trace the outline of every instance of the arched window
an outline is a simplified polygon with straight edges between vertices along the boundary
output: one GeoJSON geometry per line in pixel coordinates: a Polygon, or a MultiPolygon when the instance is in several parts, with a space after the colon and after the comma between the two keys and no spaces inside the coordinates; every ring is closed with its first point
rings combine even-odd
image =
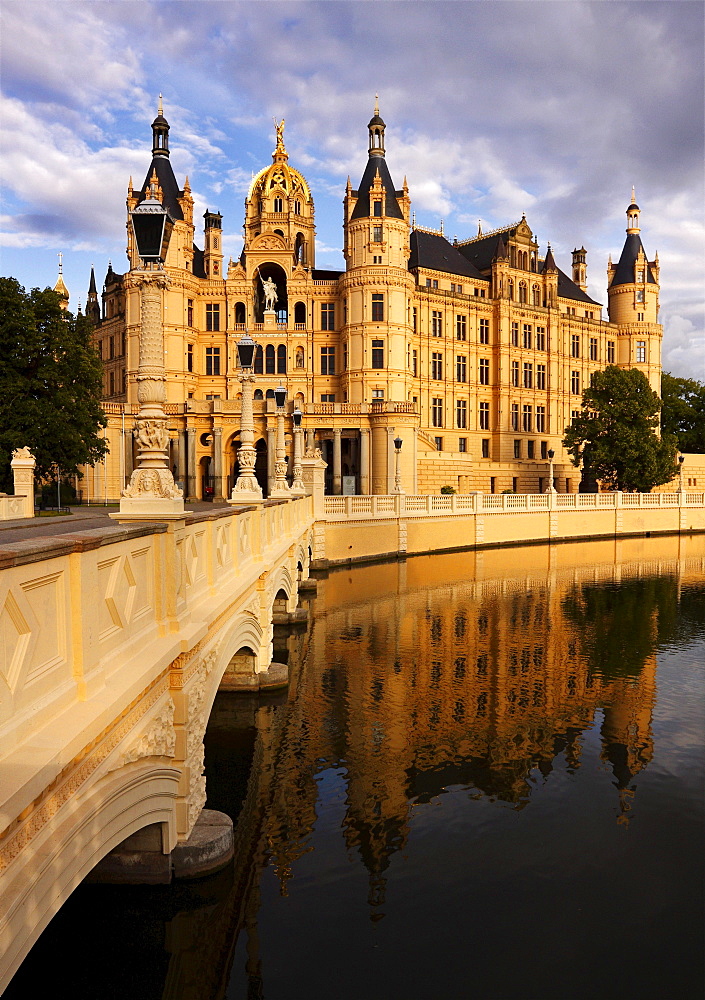
{"type": "Polygon", "coordinates": [[[277,347],[277,374],[286,374],[287,368],[287,353],[285,345],[282,344],[277,347]]]}
{"type": "Polygon", "coordinates": [[[302,233],[298,233],[295,242],[295,262],[305,264],[305,241],[302,233]]]}
{"type": "Polygon", "coordinates": [[[507,279],[507,298],[513,301],[514,295],[514,284],[512,279],[507,279]]]}
{"type": "Polygon", "coordinates": [[[280,229],[275,229],[274,232],[277,236],[278,235],[283,238],[284,236],[284,234],[282,230],[280,229]]]}
{"type": "Polygon", "coordinates": [[[294,318],[295,324],[300,324],[305,325],[306,321],[306,304],[303,302],[296,302],[294,310],[294,318]]]}
{"type": "Polygon", "coordinates": [[[274,197],[274,213],[283,213],[283,201],[281,197],[274,197]]]}
{"type": "Polygon", "coordinates": [[[244,302],[237,302],[235,305],[235,323],[244,325],[246,322],[246,308],[244,302]]]}
{"type": "Polygon", "coordinates": [[[275,350],[272,344],[266,346],[265,355],[265,374],[275,374],[275,350]]]}
{"type": "Polygon", "coordinates": [[[519,303],[527,303],[527,287],[526,283],[522,281],[519,285],[519,303]]]}
{"type": "Polygon", "coordinates": [[[534,284],[532,288],[532,304],[535,306],[541,306],[541,294],[539,285],[534,284]]]}
{"type": "Polygon", "coordinates": [[[294,212],[297,216],[301,214],[301,203],[298,199],[294,203],[294,212]]]}
{"type": "Polygon", "coordinates": [[[266,398],[269,399],[274,399],[274,390],[269,388],[266,392],[266,398]]]}
{"type": "Polygon", "coordinates": [[[254,366],[254,374],[263,374],[263,350],[261,345],[257,345],[255,353],[254,366]]]}
{"type": "Polygon", "coordinates": [[[257,400],[263,400],[263,393],[261,389],[258,389],[254,391],[254,399],[257,400]]]}

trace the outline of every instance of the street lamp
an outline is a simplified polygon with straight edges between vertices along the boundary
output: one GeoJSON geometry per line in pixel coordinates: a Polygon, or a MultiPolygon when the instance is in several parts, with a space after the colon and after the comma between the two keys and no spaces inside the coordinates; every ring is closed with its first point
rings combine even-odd
{"type": "Polygon", "coordinates": [[[680,454],[678,459],[679,463],[679,491],[681,494],[684,492],[683,477],[684,459],[684,455],[680,454]]]}
{"type": "Polygon", "coordinates": [[[553,463],[555,452],[553,449],[549,449],[547,454],[549,459],[549,487],[547,491],[552,493],[555,492],[553,463]]]}
{"type": "Polygon", "coordinates": [[[302,438],[303,432],[301,426],[302,416],[302,412],[297,406],[292,413],[294,445],[293,474],[293,480],[291,488],[291,492],[304,496],[306,492],[302,477],[302,468],[301,464],[302,450],[302,438]]]}
{"type": "Polygon", "coordinates": [[[401,486],[400,463],[400,456],[403,442],[400,436],[398,436],[394,439],[395,455],[395,486],[394,490],[395,494],[399,494],[403,493],[401,486]]]}
{"type": "Polygon", "coordinates": [[[131,274],[131,283],[140,289],[141,318],[139,339],[138,400],[140,405],[135,432],[138,449],[137,467],[132,473],[129,484],[122,492],[120,515],[149,516],[183,515],[183,493],[174,483],[168,456],[169,437],[164,406],[166,399],[166,373],[164,365],[164,348],[162,307],[162,294],[169,284],[163,267],[174,222],[169,212],[156,198],[156,177],[153,177],[147,198],[130,213],[136,248],[142,267],[131,274]]]}
{"type": "Polygon", "coordinates": [[[256,453],[254,445],[253,390],[254,375],[253,364],[256,346],[255,341],[246,333],[237,344],[238,363],[241,370],[242,402],[241,413],[240,446],[238,450],[239,473],[237,481],[232,491],[229,503],[252,503],[261,502],[263,498],[262,491],[255,475],[256,453]]]}
{"type": "Polygon", "coordinates": [[[276,498],[291,498],[291,492],[286,480],[286,461],[284,431],[284,409],[286,401],[286,388],[281,385],[274,390],[274,395],[277,414],[275,475],[274,488],[269,496],[276,498]]]}

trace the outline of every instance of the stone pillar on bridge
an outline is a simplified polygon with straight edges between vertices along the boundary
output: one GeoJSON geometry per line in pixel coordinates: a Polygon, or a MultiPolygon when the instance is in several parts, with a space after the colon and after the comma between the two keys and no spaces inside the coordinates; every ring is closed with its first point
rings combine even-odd
{"type": "Polygon", "coordinates": [[[14,496],[25,496],[24,511],[24,518],[34,517],[34,472],[36,465],[36,459],[27,446],[14,450],[11,462],[14,484],[14,496]]]}

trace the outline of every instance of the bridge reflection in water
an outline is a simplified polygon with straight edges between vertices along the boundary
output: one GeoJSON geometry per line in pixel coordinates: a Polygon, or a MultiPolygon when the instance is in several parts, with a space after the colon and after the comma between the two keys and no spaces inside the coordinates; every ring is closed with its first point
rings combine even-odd
{"type": "Polygon", "coordinates": [[[63,984],[75,997],[216,998],[476,997],[480,1000],[622,998],[627,969],[629,986],[643,1000],[695,996],[700,973],[702,712],[705,641],[705,546],[702,536],[442,555],[336,572],[319,581],[311,630],[275,636],[276,659],[288,659],[292,683],[287,696],[218,694],[205,738],[209,807],[238,814],[234,867],[200,883],[170,887],[84,887],[68,902],[16,976],[8,996],[37,995],[43,973],[74,940],[77,924],[100,939],[121,940],[116,964],[81,954],[81,969],[63,971],[63,984]]]}

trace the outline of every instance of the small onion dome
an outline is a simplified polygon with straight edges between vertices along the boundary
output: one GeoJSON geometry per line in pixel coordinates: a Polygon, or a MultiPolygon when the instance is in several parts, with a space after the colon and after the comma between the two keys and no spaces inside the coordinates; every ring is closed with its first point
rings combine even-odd
{"type": "Polygon", "coordinates": [[[385,123],[379,114],[372,115],[373,116],[368,124],[368,128],[374,126],[379,126],[386,127],[385,123]]]}
{"type": "Polygon", "coordinates": [[[640,211],[639,206],[634,202],[627,207],[627,212],[634,211],[632,210],[640,211]]]}

